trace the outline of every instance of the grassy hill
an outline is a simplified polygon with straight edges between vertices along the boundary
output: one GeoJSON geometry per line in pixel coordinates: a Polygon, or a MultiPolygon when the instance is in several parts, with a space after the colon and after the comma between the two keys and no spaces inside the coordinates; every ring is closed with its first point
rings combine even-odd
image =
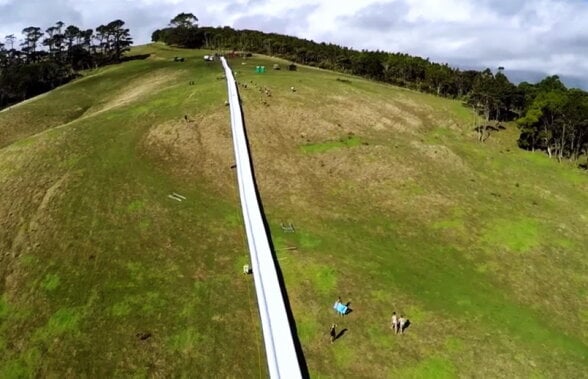
{"type": "MultiPolygon", "coordinates": [[[[583,377],[588,367],[588,268],[584,257],[588,246],[588,178],[583,172],[516,147],[516,130],[509,127],[479,145],[472,130],[473,115],[458,102],[310,68],[295,72],[270,70],[277,61],[262,57],[231,62],[238,76],[257,178],[309,369],[312,377],[583,377]],[[412,323],[404,336],[394,336],[389,326],[392,311],[406,314],[412,323]],[[339,319],[330,308],[338,295],[351,302],[352,314],[339,319]],[[333,322],[346,331],[332,346],[328,340],[328,327],[333,322]],[[293,222],[296,233],[282,232],[281,222],[293,222]],[[252,68],[262,63],[269,68],[267,74],[256,74],[252,68]]],[[[220,66],[203,62],[204,51],[177,50],[157,45],[135,48],[137,54],[152,53],[151,58],[99,69],[51,93],[0,113],[0,344],[0,377],[59,376],[151,376],[262,377],[267,375],[252,280],[240,274],[240,267],[248,261],[235,182],[225,85],[220,66]],[[182,203],[167,196],[174,192],[187,197],[182,203]],[[186,63],[173,63],[173,56],[185,56],[186,63]]]]}

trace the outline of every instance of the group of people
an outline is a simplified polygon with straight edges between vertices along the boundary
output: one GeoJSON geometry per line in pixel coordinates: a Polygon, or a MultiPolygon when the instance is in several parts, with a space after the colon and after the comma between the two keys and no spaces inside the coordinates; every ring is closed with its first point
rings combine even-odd
{"type": "MultiPolygon", "coordinates": [[[[350,312],[349,305],[351,303],[343,304],[340,297],[339,296],[333,306],[333,308],[339,315],[340,316],[344,316],[350,312]]],[[[333,343],[338,337],[344,333],[346,329],[342,330],[338,335],[336,330],[337,324],[333,323],[330,328],[329,334],[330,338],[330,342],[333,343]]]]}
{"type": "Polygon", "coordinates": [[[393,330],[395,334],[403,334],[405,329],[407,325],[407,320],[404,316],[404,315],[397,316],[396,312],[393,312],[391,320],[391,327],[393,330]]]}
{"type": "MultiPolygon", "coordinates": [[[[398,316],[395,311],[392,313],[391,324],[391,328],[395,334],[404,334],[405,329],[408,328],[410,322],[408,320],[402,313],[398,316]]],[[[343,316],[350,312],[348,307],[350,303],[344,304],[341,302],[341,298],[339,297],[334,304],[333,307],[340,316],[343,316]]],[[[330,342],[332,343],[342,335],[347,329],[345,329],[338,335],[336,330],[337,326],[334,322],[330,328],[329,334],[330,338],[330,342]]]]}

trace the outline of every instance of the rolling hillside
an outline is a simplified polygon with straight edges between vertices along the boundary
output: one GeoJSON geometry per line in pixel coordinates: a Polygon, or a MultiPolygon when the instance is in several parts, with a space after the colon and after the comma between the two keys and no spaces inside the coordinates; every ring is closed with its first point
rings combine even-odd
{"type": "MultiPolygon", "coordinates": [[[[584,377],[588,367],[588,269],[585,258],[588,245],[588,178],[584,172],[516,148],[516,129],[509,127],[492,135],[485,144],[476,143],[472,113],[458,102],[316,69],[285,70],[285,62],[258,57],[231,61],[238,78],[258,184],[310,374],[314,377],[584,377]],[[394,336],[389,326],[392,311],[405,314],[411,323],[403,336],[394,336]],[[330,307],[339,295],[354,311],[339,319],[330,307]],[[334,344],[329,344],[328,329],[334,321],[344,333],[334,344]],[[279,224],[292,223],[297,231],[286,234],[279,224]],[[255,74],[255,65],[268,66],[266,74],[255,74]],[[270,70],[278,62],[283,70],[270,70]]],[[[171,49],[158,44],[135,48],[133,54],[151,54],[150,58],[87,72],[84,77],[41,97],[0,113],[0,312],[0,377],[116,377],[141,376],[262,377],[267,375],[252,278],[241,274],[241,266],[248,262],[235,181],[225,84],[219,64],[203,62],[204,51],[171,49]],[[174,55],[186,57],[185,63],[173,62],[174,55]]]]}

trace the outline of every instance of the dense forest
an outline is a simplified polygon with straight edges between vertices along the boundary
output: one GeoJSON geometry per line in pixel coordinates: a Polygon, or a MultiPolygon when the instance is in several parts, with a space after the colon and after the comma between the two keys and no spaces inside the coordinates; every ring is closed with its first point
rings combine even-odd
{"type": "Polygon", "coordinates": [[[132,43],[129,29],[124,28],[125,23],[121,20],[116,20],[104,25],[100,25],[94,30],[90,29],[84,30],[72,25],[67,26],[61,21],[43,31],[40,27],[31,26],[22,30],[23,39],[21,43],[17,45],[17,37],[13,34],[5,37],[4,42],[0,42],[0,109],[4,107],[50,90],[75,78],[77,71],[96,67],[107,64],[119,62],[132,43]]]}
{"type": "Polygon", "coordinates": [[[235,30],[229,27],[199,27],[197,18],[191,13],[181,13],[172,20],[167,28],[156,30],[152,35],[152,40],[187,48],[204,48],[222,51],[229,50],[265,54],[316,67],[342,72],[438,95],[462,100],[477,111],[482,116],[483,122],[475,127],[480,141],[486,141],[499,122],[516,121],[521,131],[519,146],[524,149],[545,151],[551,158],[577,160],[588,152],[588,93],[577,89],[567,89],[557,76],[549,76],[537,84],[523,83],[516,85],[509,81],[501,66],[494,72],[489,69],[482,71],[462,70],[403,53],[389,53],[381,51],[358,51],[333,44],[321,43],[284,35],[250,30],[235,30]]]}

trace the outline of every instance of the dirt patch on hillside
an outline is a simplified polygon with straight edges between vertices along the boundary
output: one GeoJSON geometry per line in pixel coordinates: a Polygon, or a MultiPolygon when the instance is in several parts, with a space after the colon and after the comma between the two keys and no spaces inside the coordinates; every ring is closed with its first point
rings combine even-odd
{"type": "Polygon", "coordinates": [[[203,176],[220,188],[224,187],[233,180],[231,166],[234,162],[234,157],[229,118],[225,108],[196,119],[169,121],[152,127],[146,136],[142,145],[147,154],[159,161],[161,165],[179,175],[192,178],[199,178],[203,176]]]}
{"type": "Polygon", "coordinates": [[[409,214],[426,219],[434,218],[439,210],[446,210],[454,201],[432,189],[424,174],[438,165],[462,171],[468,170],[462,159],[447,147],[413,142],[436,124],[429,118],[430,106],[403,99],[388,99],[372,95],[351,97],[340,94],[326,96],[319,107],[304,101],[295,105],[290,102],[269,98],[264,105],[251,92],[243,91],[245,115],[258,182],[263,198],[280,207],[304,209],[311,215],[317,203],[321,204],[319,216],[340,212],[337,204],[346,203],[351,206],[390,212],[399,215],[409,214]],[[351,146],[343,144],[325,150],[307,151],[301,146],[322,145],[345,140],[351,137],[359,139],[361,143],[351,146]]]}
{"type": "Polygon", "coordinates": [[[372,197],[390,196],[389,188],[406,180],[412,175],[411,168],[395,158],[386,146],[370,144],[366,142],[355,146],[341,146],[325,152],[307,153],[300,147],[309,144],[319,144],[330,141],[338,141],[355,135],[361,140],[373,138],[373,134],[379,131],[373,127],[379,122],[388,126],[392,126],[392,121],[370,110],[368,105],[364,103],[362,111],[343,110],[346,106],[335,106],[332,98],[327,105],[322,107],[315,107],[316,111],[308,112],[304,106],[290,107],[279,105],[262,106],[245,102],[245,115],[257,179],[263,198],[287,207],[294,207],[308,209],[310,213],[318,200],[321,204],[354,196],[356,190],[369,190],[362,195],[368,200],[372,197]],[[333,191],[333,197],[325,197],[329,190],[325,191],[325,185],[333,191]],[[370,196],[364,196],[368,192],[370,196]]]}
{"type": "Polygon", "coordinates": [[[390,102],[374,102],[366,100],[353,101],[341,96],[331,97],[319,107],[312,105],[314,111],[308,112],[310,105],[304,104],[297,106],[290,104],[272,104],[268,107],[259,106],[250,96],[246,96],[244,104],[246,112],[246,119],[266,124],[268,132],[263,141],[271,147],[281,143],[276,139],[281,136],[297,144],[313,143],[336,139],[351,135],[363,136],[367,137],[371,135],[378,136],[387,131],[391,131],[411,135],[419,132],[424,124],[424,120],[402,107],[390,102]]]}
{"type": "Polygon", "coordinates": [[[105,103],[90,108],[83,116],[84,117],[94,116],[110,110],[128,105],[151,95],[164,89],[177,79],[178,73],[172,74],[168,72],[163,72],[155,72],[147,79],[144,77],[139,78],[132,81],[120,91],[113,95],[111,99],[105,103]]]}
{"type": "Polygon", "coordinates": [[[339,98],[323,107],[319,112],[325,116],[330,116],[336,118],[340,124],[347,126],[352,127],[355,132],[375,130],[376,131],[384,131],[389,130],[406,134],[414,134],[418,132],[425,122],[415,113],[404,105],[391,101],[374,100],[355,97],[351,100],[343,98],[339,98]]]}
{"type": "Polygon", "coordinates": [[[334,110],[346,119],[357,123],[365,128],[369,128],[378,131],[388,131],[410,135],[414,135],[420,133],[429,122],[424,116],[427,112],[424,105],[418,105],[413,102],[408,102],[396,97],[388,99],[384,99],[377,97],[355,96],[352,101],[346,101],[334,105],[334,110]]]}
{"type": "Polygon", "coordinates": [[[451,149],[444,145],[430,144],[426,144],[416,141],[412,141],[411,146],[415,148],[420,153],[430,161],[443,166],[445,168],[454,170],[467,171],[468,168],[462,158],[453,152],[451,149]]]}
{"type": "Polygon", "coordinates": [[[414,170],[397,159],[391,154],[389,149],[383,146],[360,146],[353,148],[335,150],[319,156],[312,157],[312,161],[318,164],[316,170],[323,169],[326,176],[330,177],[335,181],[340,180],[343,182],[353,182],[365,188],[376,188],[385,183],[392,182],[398,184],[403,183],[414,175],[414,170]]]}

